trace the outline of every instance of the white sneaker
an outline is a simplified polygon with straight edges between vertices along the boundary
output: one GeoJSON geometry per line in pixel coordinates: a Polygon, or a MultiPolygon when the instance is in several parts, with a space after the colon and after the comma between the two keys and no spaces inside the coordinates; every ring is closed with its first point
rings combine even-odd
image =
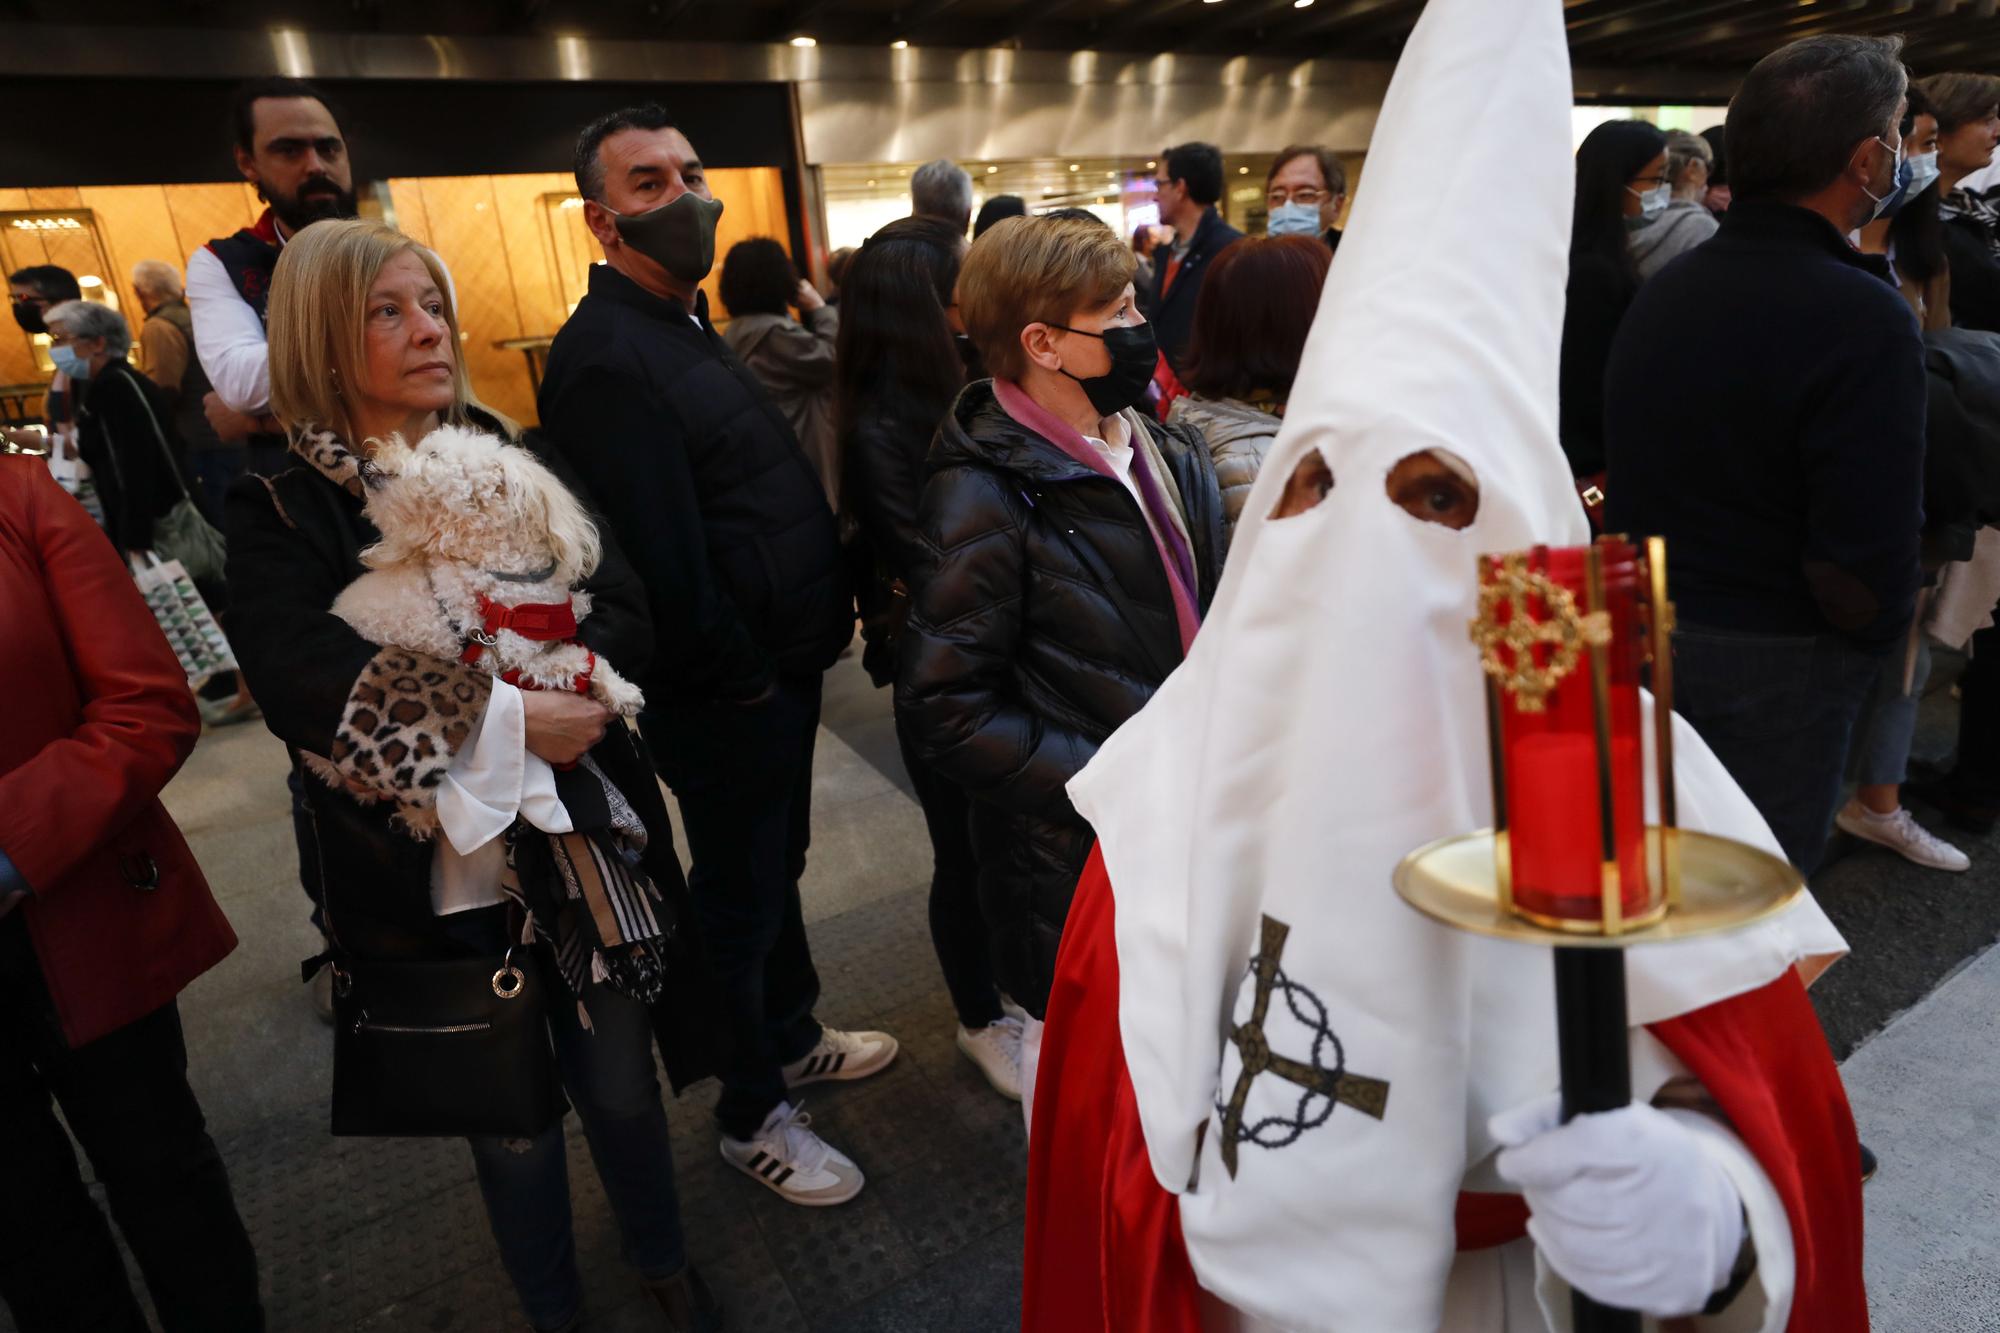
{"type": "Polygon", "coordinates": [[[1855,837],[1889,848],[1915,864],[1944,871],[1961,872],[1969,869],[1970,859],[1964,852],[1923,828],[1904,807],[1884,816],[1870,811],[1857,800],[1850,800],[1836,816],[1836,827],[1855,837]]]}
{"type": "Polygon", "coordinates": [[[1018,1102],[1022,1099],[1020,1064],[1023,1026],[1019,1019],[1004,1017],[986,1027],[973,1031],[961,1026],[957,1030],[956,1047],[980,1070],[994,1090],[1010,1100],[1018,1102]]]}
{"type": "Polygon", "coordinates": [[[784,1066],[782,1071],[788,1086],[794,1088],[821,1081],[862,1079],[878,1072],[894,1061],[900,1044],[889,1034],[873,1031],[847,1032],[823,1026],[821,1039],[805,1056],[784,1066]]]}
{"type": "Polygon", "coordinates": [[[770,1188],[786,1201],[805,1206],[832,1206],[855,1198],[864,1185],[864,1175],[853,1161],[826,1143],[810,1127],[810,1117],[787,1102],[778,1104],[751,1140],[737,1140],[724,1135],[720,1141],[720,1154],[726,1162],[770,1188]]]}

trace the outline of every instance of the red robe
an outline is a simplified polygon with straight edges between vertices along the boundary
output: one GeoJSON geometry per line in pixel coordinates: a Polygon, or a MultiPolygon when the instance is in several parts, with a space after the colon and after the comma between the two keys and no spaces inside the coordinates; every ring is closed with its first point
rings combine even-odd
{"type": "MultiPolygon", "coordinates": [[[[1049,1005],[1036,1086],[1031,1144],[1022,1327],[1026,1333],[1201,1333],[1198,1288],[1181,1234],[1177,1198],[1159,1186],[1151,1171],[1118,1027],[1118,962],[1113,929],[1115,902],[1099,851],[1093,850],[1070,909],[1049,1005]]],[[[1795,1292],[1787,1333],[1867,1333],[1868,1319],[1862,1276],[1862,1213],[1858,1140],[1840,1078],[1797,973],[1790,971],[1764,987],[1648,1028],[1700,1079],[1764,1170],[1785,1206],[1796,1254],[1795,1292]]],[[[1525,1236],[1526,1208],[1517,1196],[1464,1194],[1458,1208],[1459,1249],[1481,1249],[1525,1236]]]]}

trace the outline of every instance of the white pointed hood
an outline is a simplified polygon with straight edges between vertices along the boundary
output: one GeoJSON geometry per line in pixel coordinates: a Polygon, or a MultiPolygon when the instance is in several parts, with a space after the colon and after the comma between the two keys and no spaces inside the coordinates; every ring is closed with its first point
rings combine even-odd
{"type": "MultiPolygon", "coordinates": [[[[1411,848],[1492,823],[1481,675],[1465,630],[1476,609],[1475,555],[1588,538],[1556,437],[1558,366],[1573,182],[1569,73],[1560,0],[1430,0],[1395,74],[1282,429],[1250,496],[1216,601],[1185,663],[1069,786],[1075,804],[1097,830],[1116,895],[1122,1038],[1156,1177],[1181,1197],[1182,1228],[1200,1281],[1233,1305],[1290,1329],[1434,1330],[1453,1249],[1453,1206],[1467,1170],[1490,1154],[1485,1117],[1557,1086],[1549,953],[1459,934],[1421,917],[1394,896],[1390,872],[1411,848]],[[1223,1164],[1224,1114],[1244,1063],[1228,1032],[1251,1015],[1265,918],[1287,927],[1264,1027],[1273,1054],[1389,1085],[1380,1108],[1329,1102],[1268,1071],[1248,1081],[1232,1174],[1223,1164]],[[1389,501],[1384,480],[1398,459],[1435,447],[1463,459],[1480,483],[1480,514],[1463,532],[1416,520],[1389,501]],[[1336,484],[1317,508],[1282,521],[1266,518],[1300,458],[1321,450],[1336,484]]],[[[1714,942],[1634,950],[1629,964],[1635,1025],[1675,1015],[1767,983],[1800,957],[1844,948],[1809,901],[1766,926],[1714,942]]],[[[1777,849],[1764,823],[1691,729],[1676,729],[1682,823],[1777,849]]]]}

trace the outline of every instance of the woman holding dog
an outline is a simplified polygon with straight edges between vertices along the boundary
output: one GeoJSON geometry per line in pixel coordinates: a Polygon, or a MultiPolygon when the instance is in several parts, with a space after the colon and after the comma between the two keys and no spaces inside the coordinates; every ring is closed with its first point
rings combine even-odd
{"type": "MultiPolygon", "coordinates": [[[[562,1089],[577,1110],[632,1261],[674,1331],[715,1328],[720,1311],[686,1258],[662,1101],[652,1068],[656,1013],[682,1026],[659,1035],[676,1086],[703,1074],[689,1022],[692,966],[670,966],[637,985],[620,970],[629,957],[572,950],[573,912],[555,929],[528,883],[553,882],[546,839],[493,793],[492,774],[555,766],[562,801],[582,828],[576,793],[595,792],[613,830],[591,845],[612,853],[604,877],[651,879],[663,922],[684,908],[685,888],[652,772],[626,727],[585,694],[515,688],[478,666],[477,625],[467,626],[470,663],[367,640],[328,608],[367,568],[361,555],[380,535],[364,510],[378,442],[397,436],[412,446],[443,425],[488,432],[512,448],[533,446],[470,395],[448,286],[434,257],[407,237],[373,222],[327,220],[302,231],[287,244],[274,277],[269,315],[273,411],[286,423],[297,459],[281,476],[242,479],[228,496],[229,575],[237,653],[273,731],[312,772],[303,783],[319,837],[339,1016],[334,1097],[336,1132],[397,1133],[397,1116],[449,1115],[490,1079],[495,1103],[510,1095],[520,1060],[477,1061],[488,1046],[453,1044],[467,1024],[439,1011],[433,1024],[387,1026],[360,1004],[374,978],[445,975],[419,966],[497,958],[492,995],[523,986],[509,969],[526,970],[545,1003],[562,1089]],[[370,1086],[397,1063],[396,1035],[471,1054],[473,1074],[452,1087],[370,1086]],[[500,805],[504,838],[461,848],[439,792],[471,792],[500,805]],[[411,813],[437,807],[442,835],[413,834],[411,813]],[[367,1032],[382,1061],[344,1060],[367,1032]],[[533,948],[517,945],[526,930],[520,899],[532,905],[533,948]],[[627,837],[633,817],[656,836],[627,837]]],[[[583,1291],[574,1251],[560,1105],[556,1099],[544,1126],[468,1135],[495,1242],[534,1330],[580,1328],[583,1291]]],[[[606,532],[582,584],[595,603],[574,637],[629,677],[641,673],[653,641],[642,592],[606,532]]],[[[527,809],[518,775],[511,799],[527,809]]],[[[575,867],[562,861],[576,902],[575,867]]]]}

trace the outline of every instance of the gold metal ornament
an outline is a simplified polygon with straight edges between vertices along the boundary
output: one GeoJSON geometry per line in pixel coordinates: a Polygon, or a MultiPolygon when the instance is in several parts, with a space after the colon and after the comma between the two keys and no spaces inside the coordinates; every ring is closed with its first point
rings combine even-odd
{"type": "Polygon", "coordinates": [[[1480,650],[1482,669],[1513,697],[1522,713],[1544,712],[1549,696],[1576,667],[1585,648],[1606,646],[1611,640],[1611,619],[1605,611],[1579,612],[1573,592],[1540,572],[1530,570],[1522,552],[1504,556],[1492,565],[1493,578],[1481,582],[1478,614],[1469,626],[1470,637],[1480,650]],[[1529,614],[1530,598],[1538,598],[1547,609],[1548,619],[1537,621],[1529,614]],[[1537,665],[1534,649],[1539,645],[1550,649],[1548,662],[1537,665]],[[1510,614],[1503,624],[1498,615],[1504,605],[1510,614]],[[1503,648],[1512,654],[1511,663],[1503,657],[1503,648]]]}

